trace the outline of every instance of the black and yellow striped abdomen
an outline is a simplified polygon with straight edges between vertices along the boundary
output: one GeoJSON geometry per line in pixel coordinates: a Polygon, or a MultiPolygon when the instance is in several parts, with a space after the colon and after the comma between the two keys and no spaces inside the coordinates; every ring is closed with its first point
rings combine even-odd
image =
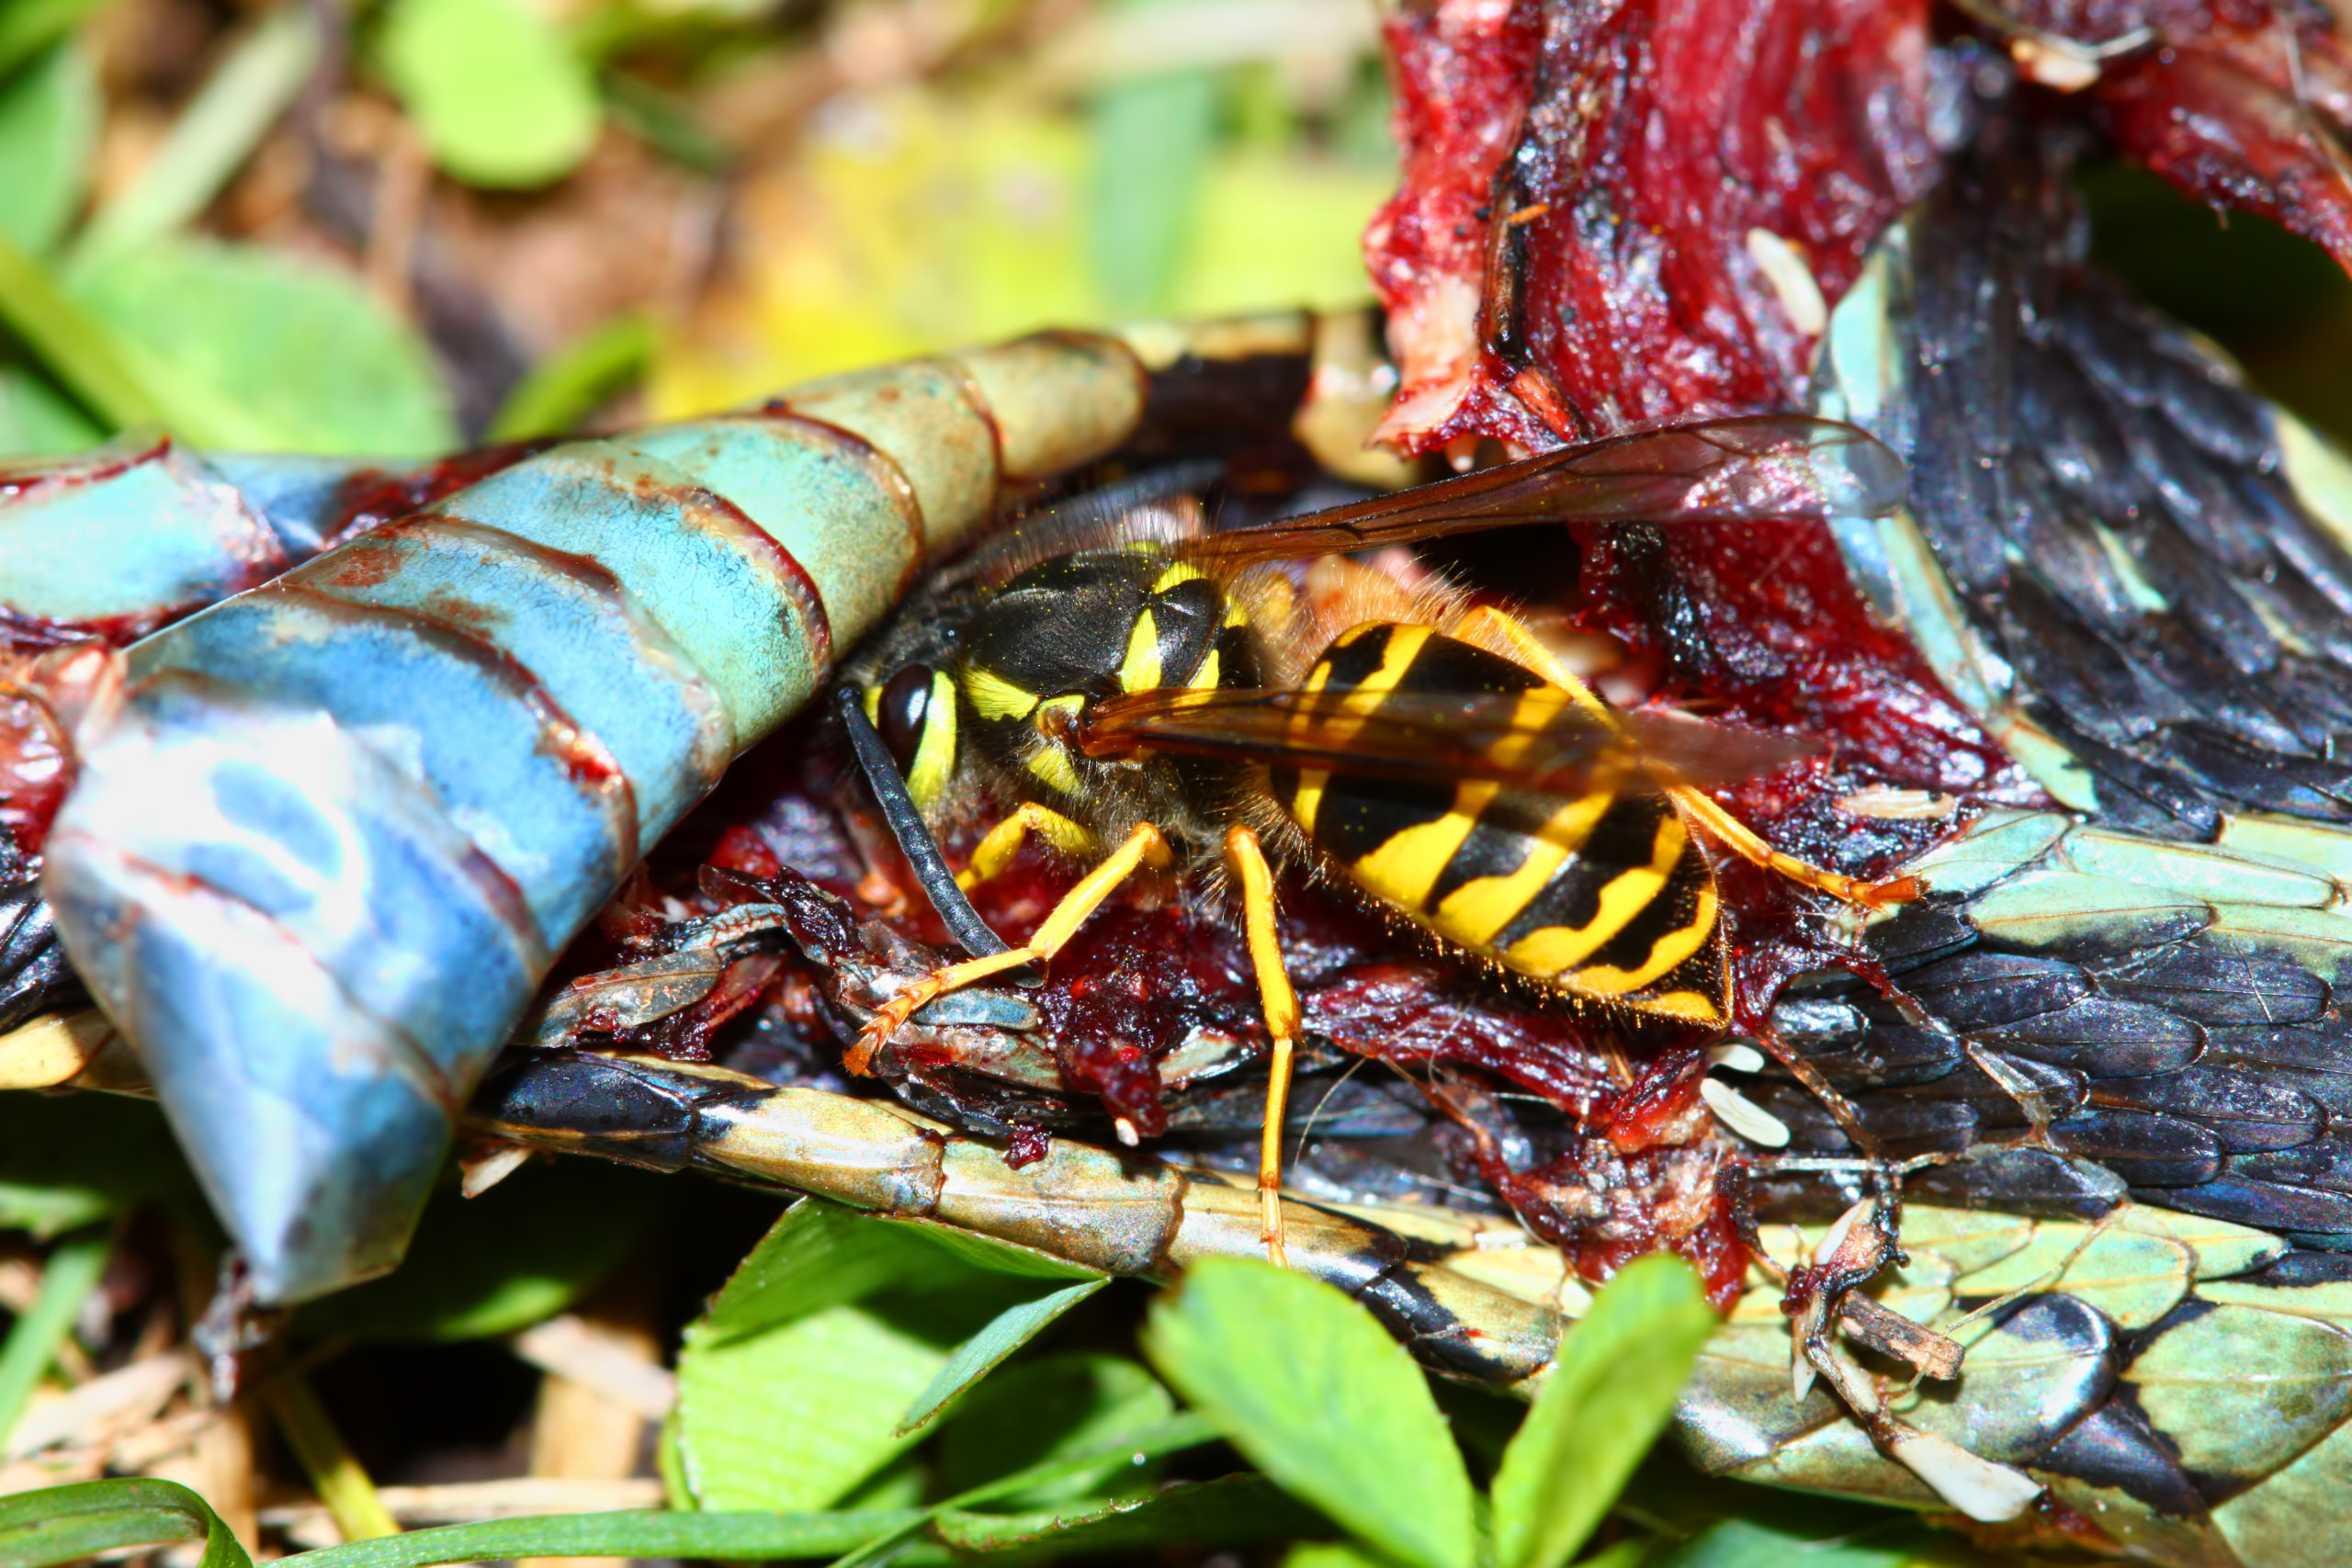
{"type": "MultiPolygon", "coordinates": [[[[1727,988],[1713,868],[1671,802],[1653,788],[1553,796],[1474,778],[1445,786],[1327,771],[1276,769],[1270,781],[1277,802],[1363,890],[1449,942],[1565,992],[1698,1022],[1720,1022],[1725,1012],[1727,988]]],[[[1521,666],[1421,626],[1378,623],[1358,626],[1334,640],[1306,681],[1306,689],[1363,693],[1370,712],[1385,693],[1555,692],[1521,666]]]]}

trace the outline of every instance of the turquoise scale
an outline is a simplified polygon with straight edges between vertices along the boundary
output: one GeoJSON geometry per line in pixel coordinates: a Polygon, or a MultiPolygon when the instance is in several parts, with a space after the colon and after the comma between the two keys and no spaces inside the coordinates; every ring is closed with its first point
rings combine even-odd
{"type": "MultiPolygon", "coordinates": [[[[395,1264],[447,1144],[452,1117],[569,941],[737,754],[793,716],[935,553],[991,512],[1001,490],[1113,450],[1142,417],[1144,369],[1115,339],[1062,333],[819,382],[758,410],[551,448],[134,645],[122,704],[77,736],[82,773],[51,835],[45,886],[69,953],[106,1010],[140,1048],[166,1111],[267,1302],[311,1297],[395,1264]]],[[[157,493],[211,499],[211,535],[253,556],[263,576],[299,555],[228,486],[152,460],[157,493]]],[[[246,479],[298,531],[303,506],[334,474],[262,463],[246,479]]],[[[224,586],[191,547],[162,586],[187,598],[224,586]]],[[[0,525],[53,525],[9,502],[0,525]]]]}

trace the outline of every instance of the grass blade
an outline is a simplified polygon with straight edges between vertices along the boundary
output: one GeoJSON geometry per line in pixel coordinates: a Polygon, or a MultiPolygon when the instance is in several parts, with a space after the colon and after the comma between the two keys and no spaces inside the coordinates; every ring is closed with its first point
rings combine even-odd
{"type": "Polygon", "coordinates": [[[306,1568],[424,1568],[432,1564],[536,1557],[595,1556],[730,1561],[811,1558],[846,1550],[922,1516],[916,1510],[884,1511],[797,1514],[746,1512],[636,1511],[555,1516],[446,1526],[315,1551],[281,1560],[306,1568]]]}
{"type": "Polygon", "coordinates": [[[300,90],[317,61],[321,40],[315,17],[302,6],[284,6],[267,13],[215,72],[176,119],[164,143],[126,189],[94,216],[76,246],[79,256],[141,243],[180,230],[203,211],[243,164],[300,90]]]}
{"type": "Polygon", "coordinates": [[[198,1568],[252,1568],[251,1560],[223,1523],[197,1494],[172,1482],[130,1479],[77,1483],[0,1498],[0,1568],[42,1568],[132,1546],[154,1545],[198,1537],[207,1542],[198,1568]]]}
{"type": "Polygon", "coordinates": [[[641,379],[652,357],[656,340],[651,321],[640,312],[627,312],[608,320],[535,366],[510,395],[488,429],[491,441],[513,441],[563,434],[605,402],[641,379]]]}
{"type": "Polygon", "coordinates": [[[958,1394],[988,1374],[1021,1347],[1108,1283],[1107,1278],[1098,1278],[1009,1307],[956,1349],[902,1419],[895,1435],[904,1437],[926,1428],[958,1394]]]}
{"type": "Polygon", "coordinates": [[[1564,1335],[1560,1355],[1532,1410],[1505,1452],[1492,1489],[1497,1568],[1562,1568],[1599,1523],[1672,1413],[1674,1402],[1702,1347],[1719,1324],[1692,1269],[1679,1258],[1656,1254],[1629,1264],[1597,1294],[1590,1311],[1564,1335]]]}
{"type": "Polygon", "coordinates": [[[288,1371],[271,1383],[262,1394],[297,1458],[346,1541],[398,1535],[401,1529],[377,1492],[372,1482],[337,1430],[305,1378],[288,1371]]]}
{"type": "Polygon", "coordinates": [[[39,1291],[28,1309],[15,1321],[0,1351],[0,1439],[15,1428],[85,1302],[103,1276],[111,1246],[110,1235],[104,1228],[94,1227],[65,1238],[52,1249],[44,1266],[39,1291]]]}

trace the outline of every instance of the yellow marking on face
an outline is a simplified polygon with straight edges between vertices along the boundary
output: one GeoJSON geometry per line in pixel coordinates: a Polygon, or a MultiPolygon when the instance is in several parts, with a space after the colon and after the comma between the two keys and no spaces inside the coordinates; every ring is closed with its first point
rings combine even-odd
{"type": "Polygon", "coordinates": [[[1218,652],[1213,645],[1199,668],[1187,684],[1191,690],[1214,690],[1221,682],[1221,660],[1218,652]]]}
{"type": "Polygon", "coordinates": [[[1354,879],[1377,897],[1408,911],[1423,909],[1434,886],[1476,824],[1478,815],[1501,787],[1494,781],[1474,780],[1458,784],[1453,807],[1442,816],[1402,829],[1348,867],[1354,879]]]}
{"type": "Polygon", "coordinates": [[[1466,947],[1489,952],[1497,936],[1522,911],[1584,841],[1615,798],[1601,792],[1567,800],[1532,839],[1527,859],[1510,874],[1476,878],[1450,892],[1430,920],[1439,932],[1466,947]]]}
{"type": "MultiPolygon", "coordinates": [[[[1611,939],[1661,894],[1688,840],[1680,818],[1669,815],[1661,818],[1653,841],[1652,863],[1621,872],[1600,889],[1594,919],[1582,927],[1550,926],[1532,931],[1498,954],[1508,967],[1541,978],[1553,978],[1575,968],[1611,939]]],[[[1597,973],[1609,976],[1619,972],[1579,970],[1575,978],[1576,988],[1609,995],[1618,994],[1600,984],[1586,984],[1597,973]]]]}
{"type": "Polygon", "coordinates": [[[905,777],[910,794],[919,807],[927,807],[944,795],[955,771],[958,740],[958,716],[954,684],[944,671],[934,671],[916,750],[905,777]]]}
{"type": "Polygon", "coordinates": [[[964,688],[978,715],[984,719],[994,721],[1028,718],[1040,705],[1038,695],[978,665],[967,666],[963,676],[964,688]]]}
{"type": "Polygon", "coordinates": [[[1328,770],[1301,770],[1298,775],[1298,783],[1290,804],[1290,813],[1300,827],[1312,835],[1329,774],[1328,770]]]}
{"type": "Polygon", "coordinates": [[[1032,721],[1040,730],[1044,743],[1029,756],[1024,766],[1032,776],[1069,797],[1080,795],[1083,786],[1069,751],[1052,734],[1048,725],[1049,716],[1061,715],[1073,723],[1080,716],[1085,699],[1073,694],[1039,704],[1032,721]]]}
{"type": "Polygon", "coordinates": [[[1175,561],[1167,566],[1150,585],[1149,592],[1153,594],[1163,593],[1181,583],[1203,579],[1205,575],[1196,565],[1183,561],[1175,561]]]}
{"type": "Polygon", "coordinates": [[[1067,753],[1057,746],[1049,745],[1033,753],[1026,764],[1027,773],[1066,796],[1074,797],[1080,794],[1082,787],[1074,766],[1067,753]]]}
{"type": "Polygon", "coordinates": [[[867,686],[863,693],[862,705],[869,722],[878,728],[880,721],[880,704],[883,689],[879,684],[867,686]]]}
{"type": "Polygon", "coordinates": [[[1163,674],[1159,646],[1159,634],[1153,611],[1147,607],[1135,620],[1118,673],[1122,690],[1131,693],[1156,689],[1163,684],[1163,674]]]}

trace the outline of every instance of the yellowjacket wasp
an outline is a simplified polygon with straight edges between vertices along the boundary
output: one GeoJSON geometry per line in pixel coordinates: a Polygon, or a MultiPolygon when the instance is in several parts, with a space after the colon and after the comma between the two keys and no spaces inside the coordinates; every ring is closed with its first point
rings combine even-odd
{"type": "Polygon", "coordinates": [[[1815,419],[1768,416],[1683,424],[1555,451],[1401,492],[1260,526],[1206,533],[1166,505],[1083,507],[1016,534],[916,600],[850,671],[840,700],[854,742],[919,880],[972,958],[934,971],[892,998],[850,1054],[856,1073],[913,1013],[952,988],[1050,958],[1119,885],[1143,868],[1227,873],[1236,887],[1273,1055],[1259,1178],[1269,1255],[1282,1260],[1279,1146],[1298,1010],[1277,941],[1272,860],[1315,866],[1455,949],[1582,1003],[1710,1027],[1729,1021],[1729,982],[1715,877],[1701,836],[1811,887],[1866,908],[1908,897],[1909,884],[1865,884],[1776,852],[1703,792],[1804,756],[1804,743],[1667,713],[1614,710],[1512,615],[1358,568],[1346,592],[1302,594],[1282,565],[1526,522],[1690,522],[1885,514],[1905,499],[1900,460],[1860,430],[1815,419]],[[978,918],[960,891],[1001,872],[1031,834],[1091,867],[1022,946],[1006,946],[978,918]],[[1010,807],[956,875],[939,852],[934,830],[980,801],[1010,807]]]}

